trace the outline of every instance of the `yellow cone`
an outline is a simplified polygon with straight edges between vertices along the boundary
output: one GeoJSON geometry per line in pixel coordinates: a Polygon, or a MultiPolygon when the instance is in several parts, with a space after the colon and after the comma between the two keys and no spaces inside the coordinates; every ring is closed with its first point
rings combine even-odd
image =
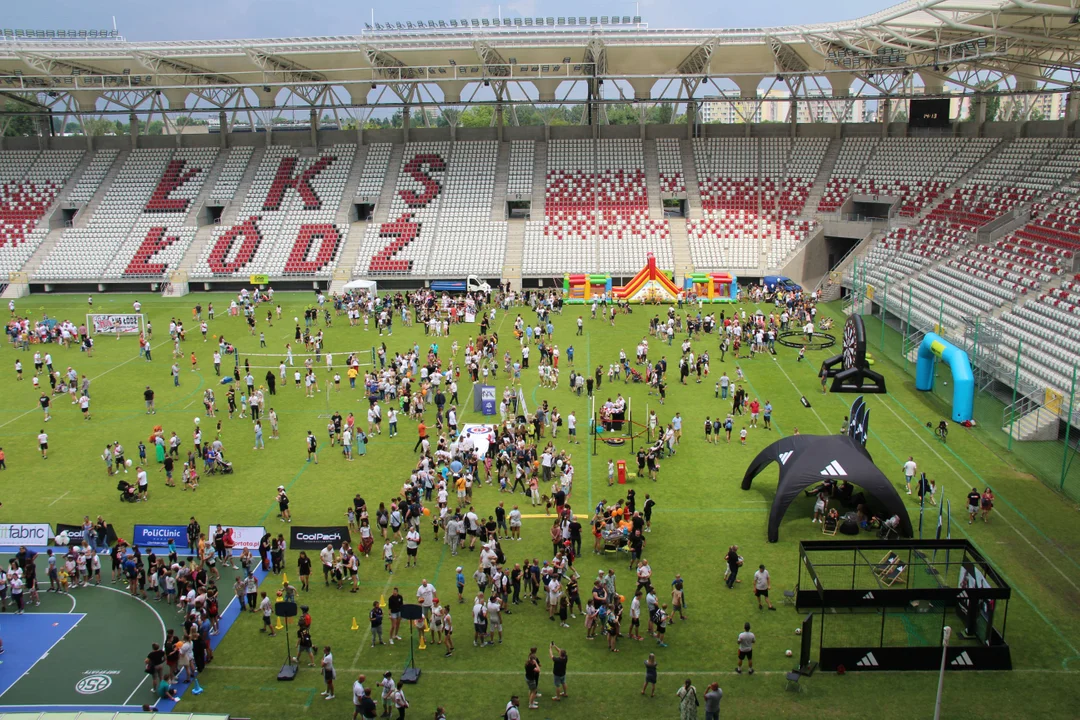
{"type": "Polygon", "coordinates": [[[287,575],[284,571],[282,574],[282,579],[283,585],[289,584],[288,583],[287,575]]]}
{"type": "Polygon", "coordinates": [[[379,603],[381,608],[382,607],[384,608],[388,606],[387,605],[384,594],[381,594],[379,603]]]}
{"type": "Polygon", "coordinates": [[[352,618],[352,623],[350,629],[350,630],[355,631],[359,630],[359,626],[355,617],[352,618]]]}
{"type": "Polygon", "coordinates": [[[427,617],[425,615],[424,620],[424,624],[423,631],[425,632],[430,631],[430,628],[427,617]]]}
{"type": "Polygon", "coordinates": [[[421,632],[420,644],[419,642],[418,649],[421,650],[426,650],[427,648],[426,644],[425,643],[425,634],[421,632]]]}
{"type": "Polygon", "coordinates": [[[283,625],[280,617],[277,618],[277,623],[275,627],[275,630],[283,630],[285,629],[284,625],[283,625]]]}

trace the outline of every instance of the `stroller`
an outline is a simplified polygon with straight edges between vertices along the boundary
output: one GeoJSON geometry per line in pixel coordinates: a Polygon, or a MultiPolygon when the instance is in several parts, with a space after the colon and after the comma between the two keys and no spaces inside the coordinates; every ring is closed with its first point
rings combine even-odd
{"type": "Polygon", "coordinates": [[[641,372],[631,367],[628,369],[632,383],[641,383],[644,379],[641,372]]]}
{"type": "Polygon", "coordinates": [[[120,480],[117,486],[117,490],[121,493],[120,498],[122,502],[129,502],[134,503],[138,501],[137,487],[124,480],[120,480]]]}

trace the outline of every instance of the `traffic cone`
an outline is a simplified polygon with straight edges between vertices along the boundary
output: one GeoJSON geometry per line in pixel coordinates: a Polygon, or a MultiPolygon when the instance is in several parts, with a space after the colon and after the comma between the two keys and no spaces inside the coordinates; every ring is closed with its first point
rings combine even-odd
{"type": "Polygon", "coordinates": [[[426,632],[430,631],[430,627],[426,615],[424,618],[424,622],[423,631],[426,632]]]}
{"type": "Polygon", "coordinates": [[[420,650],[426,650],[427,648],[426,644],[425,643],[425,635],[422,631],[420,641],[418,648],[420,650]]]}
{"type": "Polygon", "coordinates": [[[283,585],[287,585],[288,583],[287,573],[283,572],[282,575],[282,581],[283,585]]]}
{"type": "Polygon", "coordinates": [[[355,631],[359,630],[360,628],[358,624],[355,615],[352,619],[352,623],[350,629],[350,630],[355,631]]]}
{"type": "Polygon", "coordinates": [[[384,594],[381,594],[379,603],[381,608],[382,607],[384,608],[388,606],[387,605],[384,594]]]}
{"type": "Polygon", "coordinates": [[[200,685],[197,676],[193,681],[191,688],[191,693],[194,695],[201,695],[204,691],[200,685]]]}
{"type": "Polygon", "coordinates": [[[275,630],[283,630],[285,629],[284,625],[283,625],[280,617],[277,618],[277,623],[275,627],[275,630]]]}

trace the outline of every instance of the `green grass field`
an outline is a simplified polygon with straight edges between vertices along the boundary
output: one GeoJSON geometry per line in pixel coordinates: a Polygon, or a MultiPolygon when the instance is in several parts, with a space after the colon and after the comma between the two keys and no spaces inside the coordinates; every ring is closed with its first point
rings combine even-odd
{"type": "MultiPolygon", "coordinates": [[[[814,675],[799,695],[785,691],[786,649],[797,649],[795,610],[757,611],[748,570],[764,562],[771,571],[775,596],[796,583],[798,539],[821,539],[820,526],[811,524],[812,501],[801,497],[789,510],[776,545],[766,543],[766,516],[775,475],[767,472],[748,493],[738,488],[746,465],[760,448],[797,427],[804,434],[835,434],[854,396],[819,394],[816,369],[825,352],[798,363],[794,349],[742,362],[749,392],[774,404],[774,431],[750,430],[748,445],[706,445],[699,430],[705,415],[724,414],[731,406],[713,398],[713,383],[723,366],[734,377],[732,358],[722,366],[710,336],[714,377],[702,385],[679,386],[675,372],[663,408],[640,385],[603,386],[601,398],[620,392],[633,398],[636,420],[655,408],[662,422],[681,411],[685,429],[677,456],[664,461],[658,482],[635,480],[639,505],[648,491],[658,501],[646,552],[660,588],[679,572],[686,582],[689,619],[669,629],[666,648],[622,639],[615,655],[601,641],[586,642],[580,618],[568,630],[548,621],[542,609],[526,605],[507,618],[504,644],[489,648],[472,648],[466,608],[454,605],[458,652],[448,660],[435,648],[417,654],[423,680],[410,689],[411,717],[429,717],[440,703],[451,718],[497,718],[512,693],[526,696],[522,670],[529,647],[556,642],[569,650],[569,701],[551,703],[550,662],[544,657],[541,710],[526,714],[538,718],[677,717],[675,690],[689,676],[701,692],[714,679],[722,685],[724,716],[833,718],[857,705],[876,718],[931,717],[937,678],[935,673],[814,675]],[[748,619],[758,636],[755,677],[735,676],[735,637],[748,619]],[[746,581],[729,592],[722,583],[724,550],[736,542],[746,560],[746,581]],[[661,671],[655,699],[640,696],[644,659],[655,650],[661,671]]],[[[282,438],[255,453],[250,420],[225,420],[222,435],[235,476],[205,478],[197,494],[164,487],[162,474],[151,472],[150,500],[139,505],[122,504],[98,457],[105,442],[120,440],[135,458],[135,445],[158,423],[181,434],[187,446],[205,387],[217,387],[210,361],[213,343],[203,344],[190,319],[195,297],[173,300],[141,298],[155,328],[153,363],[138,359],[135,339],[98,338],[94,357],[54,348],[54,363],[93,377],[93,420],[85,423],[76,408],[60,397],[49,425],[50,458],[40,459],[35,437],[43,426],[30,381],[16,383],[11,345],[2,350],[0,437],[9,468],[0,475],[3,519],[12,522],[78,523],[84,515],[102,514],[126,537],[136,522],[184,524],[187,518],[280,530],[273,493],[279,483],[289,488],[295,524],[344,524],[344,511],[356,491],[372,505],[395,496],[414,463],[415,423],[402,419],[400,438],[373,437],[366,456],[350,464],[325,447],[324,398],[309,399],[290,385],[268,401],[279,413],[282,438]],[[174,316],[189,321],[184,353],[198,353],[200,372],[181,359],[181,387],[172,387],[168,320],[174,316]],[[305,463],[304,436],[310,428],[324,443],[318,466],[305,463]],[[157,390],[157,416],[144,415],[141,390],[147,383],[157,390]]],[[[880,358],[875,368],[887,375],[890,394],[866,397],[872,412],[868,448],[879,466],[902,487],[901,464],[910,454],[938,484],[939,497],[953,500],[953,537],[968,537],[1013,584],[1006,631],[1016,669],[1010,673],[951,673],[946,680],[943,717],[1076,717],[1080,664],[1080,551],[1075,508],[1034,477],[986,448],[978,433],[955,426],[945,447],[923,426],[948,414],[937,397],[916,392],[909,376],[880,358]],[[998,499],[991,524],[967,525],[962,499],[972,485],[992,487],[998,499]]],[[[228,712],[241,717],[345,717],[351,710],[348,687],[356,673],[365,672],[372,683],[387,668],[398,674],[407,660],[407,644],[370,649],[366,631],[349,631],[354,615],[365,629],[365,609],[396,585],[409,600],[424,577],[446,598],[453,593],[455,565],[475,568],[476,557],[451,557],[445,546],[428,541],[421,549],[419,570],[399,566],[391,579],[376,560],[361,563],[361,594],[353,595],[315,584],[303,600],[312,606],[314,642],[333,646],[339,673],[338,699],[325,703],[318,671],[303,668],[296,683],[274,682],[284,654],[282,642],[259,635],[256,616],[244,616],[230,631],[201,680],[206,694],[180,703],[183,711],[228,712]]],[[[541,400],[578,414],[582,443],[572,449],[577,471],[572,503],[583,513],[603,497],[613,503],[625,489],[606,487],[606,460],[631,454],[602,445],[594,458],[585,433],[588,399],[560,389],[538,389],[534,370],[522,372],[530,408],[541,400]]],[[[640,308],[613,326],[585,319],[586,336],[573,338],[576,307],[554,321],[565,380],[566,346],[573,344],[578,368],[606,366],[646,334],[648,313],[640,308]]],[[[550,555],[547,521],[526,519],[521,543],[506,544],[509,562],[550,555]]],[[[87,310],[83,296],[23,298],[18,311],[80,320],[87,310]]],[[[327,331],[327,348],[342,363],[347,350],[368,349],[380,338],[340,319],[327,331]]],[[[292,321],[311,296],[278,294],[285,319],[264,330],[270,352],[281,352],[294,333],[292,321]]],[[[625,560],[604,560],[586,550],[576,565],[584,580],[614,563],[623,590],[633,590],[625,560]]],[[[240,319],[219,317],[211,327],[247,352],[260,352],[240,319]]],[[[363,415],[362,395],[345,387],[332,398],[332,409],[363,415]]],[[[425,341],[422,330],[398,328],[386,342],[390,352],[425,341]]],[[[486,486],[475,493],[476,509],[486,515],[500,501],[517,501],[486,486]]],[[[128,311],[132,296],[96,297],[95,311],[128,311]]],[[[505,346],[511,346],[513,313],[495,321],[505,346]]],[[[679,347],[659,348],[654,339],[650,355],[666,354],[674,369],[679,347]]],[[[228,296],[197,296],[224,309],[228,296]]],[[[460,326],[453,338],[463,344],[473,326],[460,326]]],[[[46,703],[51,689],[44,683],[36,690],[46,703]]],[[[288,552],[287,565],[292,580],[296,553],[288,552]]],[[[462,406],[472,409],[465,383],[462,406]]],[[[30,374],[30,354],[20,354],[30,374]]],[[[277,365],[276,357],[252,365],[277,365]]]]}

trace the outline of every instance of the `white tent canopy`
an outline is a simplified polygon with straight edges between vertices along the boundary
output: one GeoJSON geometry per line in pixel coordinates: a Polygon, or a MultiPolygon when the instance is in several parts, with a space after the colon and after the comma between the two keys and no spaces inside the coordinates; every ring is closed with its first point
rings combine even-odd
{"type": "Polygon", "coordinates": [[[345,284],[343,288],[344,292],[349,292],[366,291],[373,295],[377,294],[377,284],[375,280],[355,279],[345,284]]]}

